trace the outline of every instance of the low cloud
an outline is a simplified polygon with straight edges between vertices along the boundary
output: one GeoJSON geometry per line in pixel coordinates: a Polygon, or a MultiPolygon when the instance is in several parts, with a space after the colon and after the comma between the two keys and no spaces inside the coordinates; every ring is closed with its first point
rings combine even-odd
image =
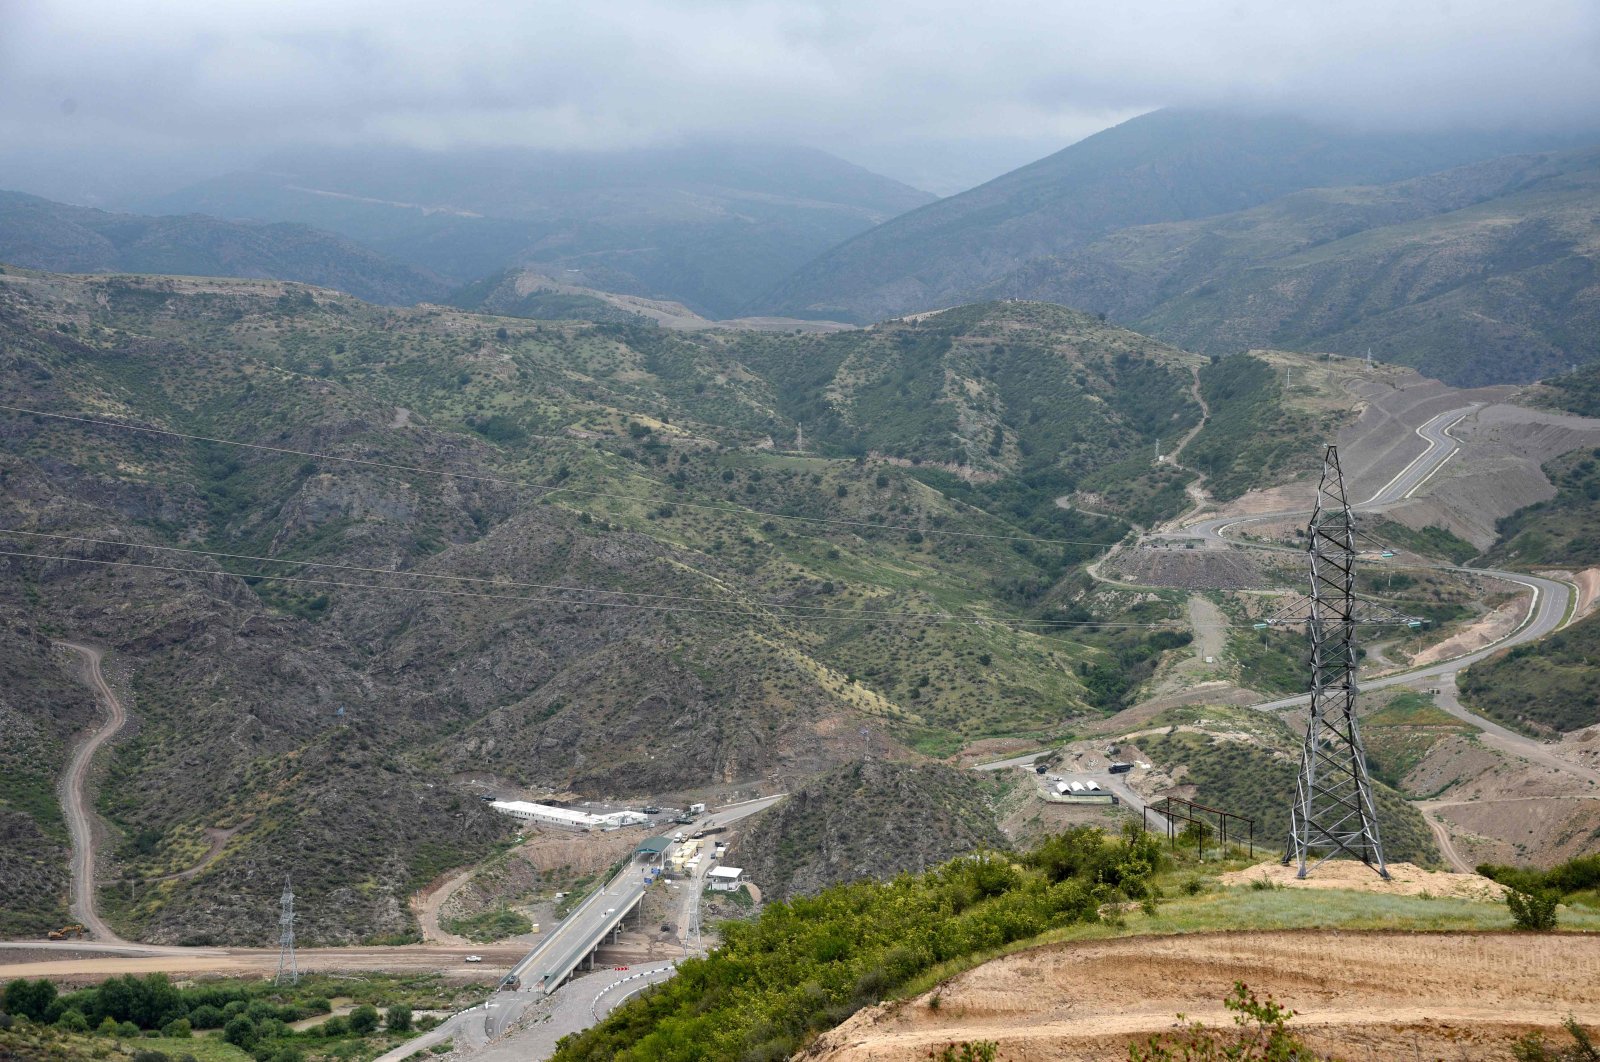
{"type": "Polygon", "coordinates": [[[91,143],[129,149],[236,152],[293,143],[370,141],[446,147],[499,145],[591,149],[708,137],[760,138],[813,143],[884,168],[926,166],[965,152],[955,170],[999,169],[1141,111],[1167,105],[1256,107],[1388,125],[1589,125],[1600,112],[1600,6],[1590,0],[1349,0],[1335,4],[1297,0],[1139,0],[1041,5],[1035,0],[782,0],[543,0],[537,3],[262,0],[144,5],[87,0],[0,0],[0,132],[10,144],[57,150],[91,143]]]}

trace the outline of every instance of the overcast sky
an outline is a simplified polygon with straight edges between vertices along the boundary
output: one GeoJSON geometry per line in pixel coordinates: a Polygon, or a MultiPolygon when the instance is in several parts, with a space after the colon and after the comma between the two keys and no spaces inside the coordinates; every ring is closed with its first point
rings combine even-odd
{"type": "Polygon", "coordinates": [[[0,163],[35,181],[89,149],[130,154],[120,171],[131,179],[173,163],[195,170],[227,168],[279,146],[307,141],[602,148],[708,136],[806,143],[943,194],[986,179],[1139,112],[1166,105],[1259,106],[1368,122],[1447,124],[1593,124],[1600,111],[1600,0],[781,0],[524,0],[502,3],[460,0],[0,0],[0,163]]]}

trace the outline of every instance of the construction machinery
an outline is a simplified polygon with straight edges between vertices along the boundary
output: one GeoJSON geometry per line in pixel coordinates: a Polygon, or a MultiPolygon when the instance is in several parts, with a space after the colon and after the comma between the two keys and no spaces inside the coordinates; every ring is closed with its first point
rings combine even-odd
{"type": "Polygon", "coordinates": [[[58,930],[47,931],[47,939],[54,941],[60,941],[75,938],[84,938],[89,934],[84,924],[76,923],[65,926],[58,930]]]}

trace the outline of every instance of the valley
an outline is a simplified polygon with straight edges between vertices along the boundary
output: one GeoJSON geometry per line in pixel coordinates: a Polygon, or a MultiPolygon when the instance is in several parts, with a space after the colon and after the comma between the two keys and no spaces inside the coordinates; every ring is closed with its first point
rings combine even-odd
{"type": "MultiPolygon", "coordinates": [[[[1395,366],[1269,351],[1202,358],[1055,306],[1005,301],[851,331],[793,333],[524,320],[436,308],[397,311],[282,282],[68,277],[11,269],[1,279],[10,334],[5,434],[7,614],[32,643],[103,643],[128,701],[131,736],[102,731],[100,871],[77,868],[73,914],[95,930],[96,945],[17,946],[7,974],[89,977],[158,970],[184,975],[269,972],[279,868],[294,872],[307,970],[392,970],[497,980],[549,934],[471,945],[443,920],[447,910],[566,922],[544,896],[601,856],[530,860],[480,795],[628,806],[788,795],[741,826],[725,858],[750,874],[757,912],[845,883],[929,870],[965,852],[1036,843],[1065,828],[1116,825],[1162,796],[1188,797],[1254,818],[1259,857],[1277,844],[1303,718],[1292,632],[1255,630],[1305,579],[1298,541],[1319,439],[1336,438],[1352,496],[1395,554],[1362,558],[1370,591],[1429,617],[1423,630],[1385,640],[1364,709],[1390,857],[1436,866],[1569,859],[1600,824],[1596,769],[1582,741],[1540,742],[1476,716],[1453,697],[1458,676],[1569,625],[1580,607],[1580,573],[1479,567],[1434,552],[1440,543],[1488,556],[1501,523],[1558,492],[1543,468],[1600,441],[1600,422],[1523,406],[1510,388],[1459,391],[1395,366]],[[1049,802],[1027,769],[1040,754],[1120,795],[1121,807],[1049,802]],[[958,767],[1007,746],[1036,749],[979,775],[958,767]],[[1141,765],[1121,779],[1104,775],[1108,744],[1141,765]]],[[[664,910],[646,893],[639,923],[599,957],[621,965],[693,954],[686,928],[743,913],[664,910]]],[[[541,995],[509,993],[479,1049],[530,1042],[514,1023],[541,995]]]]}

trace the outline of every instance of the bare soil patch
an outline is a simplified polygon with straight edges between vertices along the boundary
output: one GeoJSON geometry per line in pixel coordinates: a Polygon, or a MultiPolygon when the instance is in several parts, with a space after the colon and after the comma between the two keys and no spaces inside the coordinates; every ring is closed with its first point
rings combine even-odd
{"type": "Polygon", "coordinates": [[[1449,660],[1481,649],[1498,641],[1515,631],[1528,611],[1528,603],[1525,597],[1519,597],[1474,621],[1463,629],[1417,654],[1410,662],[1413,667],[1449,660]]]}
{"type": "Polygon", "coordinates": [[[840,1062],[886,1062],[926,1058],[930,1050],[951,1041],[988,1040],[999,1044],[999,1059],[1038,1062],[1127,1058],[1128,1042],[1171,1030],[1179,1012],[1213,1026],[1232,1026],[1219,1001],[1238,979],[1273,995],[1299,1013],[1291,1024],[1320,1050],[1353,1059],[1509,1057],[1508,1042],[1533,1026],[1552,1031],[1568,1012],[1587,1025],[1600,1019],[1600,948],[1583,935],[1445,934],[1308,931],[1141,937],[1046,946],[1003,958],[957,976],[919,999],[869,1008],[818,1040],[802,1057],[840,1062]]]}
{"type": "Polygon", "coordinates": [[[1424,893],[1439,897],[1497,901],[1504,897],[1505,887],[1476,874],[1426,870],[1408,862],[1388,863],[1390,878],[1386,880],[1364,864],[1348,859],[1332,860],[1319,866],[1304,879],[1296,878],[1297,866],[1283,866],[1276,858],[1243,870],[1223,874],[1219,880],[1223,885],[1246,885],[1264,879],[1276,887],[1350,890],[1395,895],[1420,895],[1424,893]]]}

